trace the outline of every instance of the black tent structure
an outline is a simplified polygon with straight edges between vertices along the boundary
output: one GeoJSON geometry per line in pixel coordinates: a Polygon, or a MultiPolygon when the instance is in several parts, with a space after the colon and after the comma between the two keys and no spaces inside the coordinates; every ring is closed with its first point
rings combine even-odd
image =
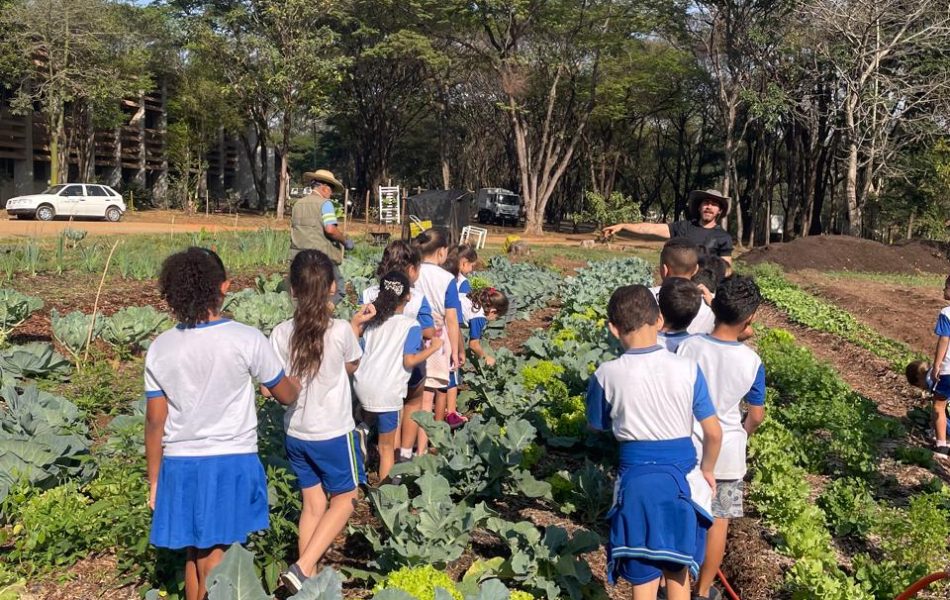
{"type": "Polygon", "coordinates": [[[464,190],[429,190],[407,198],[406,205],[406,216],[404,220],[403,237],[409,239],[409,216],[415,217],[422,221],[431,221],[433,227],[443,229],[448,233],[450,244],[457,244],[463,228],[469,224],[473,196],[471,192],[464,190]]]}

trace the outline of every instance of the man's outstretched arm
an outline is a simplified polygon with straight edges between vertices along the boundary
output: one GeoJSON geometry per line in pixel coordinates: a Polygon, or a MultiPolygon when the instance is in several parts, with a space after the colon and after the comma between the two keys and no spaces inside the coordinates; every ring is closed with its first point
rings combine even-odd
{"type": "Polygon", "coordinates": [[[669,225],[664,223],[652,223],[642,222],[640,223],[622,223],[609,226],[604,228],[602,233],[607,237],[611,237],[616,234],[622,231],[626,231],[638,235],[654,236],[664,238],[671,238],[669,225]]]}

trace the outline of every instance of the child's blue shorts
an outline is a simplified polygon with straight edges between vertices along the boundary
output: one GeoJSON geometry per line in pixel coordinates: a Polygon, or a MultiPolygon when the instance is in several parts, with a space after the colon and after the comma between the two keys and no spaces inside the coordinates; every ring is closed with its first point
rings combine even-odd
{"type": "Polygon", "coordinates": [[[940,396],[944,398],[950,398],[950,375],[940,375],[938,382],[933,391],[935,395],[940,396]]]}
{"type": "Polygon", "coordinates": [[[454,388],[458,387],[459,376],[457,375],[458,371],[450,371],[448,382],[447,386],[439,391],[447,391],[454,388]]]}
{"type": "Polygon", "coordinates": [[[400,411],[394,411],[378,412],[364,411],[375,416],[375,425],[379,433],[389,433],[393,431],[398,427],[400,419],[400,411]]]}
{"type": "Polygon", "coordinates": [[[349,492],[357,488],[359,484],[366,483],[364,460],[354,431],[340,436],[326,440],[314,441],[303,440],[286,435],[285,447],[291,467],[298,480],[299,488],[306,489],[320,484],[330,495],[349,492]]]}
{"type": "Polygon", "coordinates": [[[424,382],[426,378],[426,369],[424,361],[423,363],[413,368],[408,384],[408,388],[415,388],[424,382]]]}

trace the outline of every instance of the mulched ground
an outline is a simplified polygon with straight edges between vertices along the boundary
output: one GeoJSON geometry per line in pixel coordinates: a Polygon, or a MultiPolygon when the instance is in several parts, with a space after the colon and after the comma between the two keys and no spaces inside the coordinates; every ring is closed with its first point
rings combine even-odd
{"type": "Polygon", "coordinates": [[[885,245],[874,241],[846,236],[814,236],[753,249],[741,256],[742,260],[750,264],[769,262],[779,264],[787,271],[810,269],[832,271],[853,271],[908,274],[929,273],[948,273],[950,265],[945,253],[935,247],[916,242],[899,245],[885,245]]]}

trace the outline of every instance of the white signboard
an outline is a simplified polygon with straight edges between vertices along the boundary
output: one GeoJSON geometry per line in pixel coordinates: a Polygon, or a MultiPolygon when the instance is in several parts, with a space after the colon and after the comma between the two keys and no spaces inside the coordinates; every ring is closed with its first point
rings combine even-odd
{"type": "Polygon", "coordinates": [[[399,186],[379,186],[378,201],[378,211],[380,222],[384,224],[401,224],[401,196],[399,186]]]}

